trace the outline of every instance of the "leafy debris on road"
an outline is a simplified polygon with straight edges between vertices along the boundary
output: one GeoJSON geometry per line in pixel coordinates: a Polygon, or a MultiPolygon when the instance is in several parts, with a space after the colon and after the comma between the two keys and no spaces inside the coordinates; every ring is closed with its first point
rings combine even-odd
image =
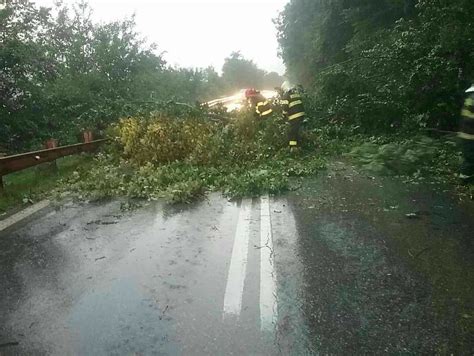
{"type": "Polygon", "coordinates": [[[226,122],[216,122],[208,119],[206,110],[194,109],[188,112],[176,112],[172,115],[161,113],[156,113],[140,117],[127,118],[122,120],[110,130],[110,136],[114,142],[105,154],[97,156],[96,165],[89,170],[73,176],[63,182],[63,188],[70,196],[97,199],[109,197],[123,197],[153,200],[163,198],[171,203],[188,203],[203,196],[208,191],[222,191],[227,197],[258,196],[265,193],[276,194],[290,190],[299,189],[301,185],[294,178],[312,175],[326,167],[323,153],[317,156],[310,153],[315,141],[314,138],[306,138],[307,149],[297,156],[292,155],[287,149],[286,135],[287,125],[283,120],[256,121],[252,114],[244,112],[234,114],[233,120],[226,122]]]}

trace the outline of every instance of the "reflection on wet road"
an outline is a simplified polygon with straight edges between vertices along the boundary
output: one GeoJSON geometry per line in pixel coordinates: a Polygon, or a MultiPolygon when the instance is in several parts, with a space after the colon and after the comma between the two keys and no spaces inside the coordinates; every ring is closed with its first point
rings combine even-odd
{"type": "MultiPolygon", "coordinates": [[[[1,273],[0,308],[0,344],[19,343],[0,347],[0,354],[71,355],[121,354],[200,355],[218,354],[253,355],[300,355],[366,353],[428,353],[448,349],[466,350],[471,344],[450,344],[453,339],[446,331],[450,326],[436,307],[436,292],[420,269],[412,268],[389,239],[395,236],[397,220],[371,220],[356,205],[342,208],[326,199],[324,191],[313,190],[280,198],[263,197],[230,202],[216,194],[191,206],[170,208],[156,202],[133,212],[122,213],[119,202],[80,205],[70,204],[57,209],[49,208],[21,224],[10,228],[0,234],[1,273]]],[[[473,226],[467,225],[456,233],[461,235],[473,226]]]]}
{"type": "Polygon", "coordinates": [[[15,352],[47,354],[220,354],[224,353],[247,354],[273,354],[279,350],[275,335],[276,307],[275,276],[270,225],[271,213],[269,198],[249,199],[234,204],[213,194],[208,201],[184,209],[166,208],[159,204],[151,205],[135,213],[121,214],[118,203],[79,206],[71,205],[44,213],[25,224],[11,228],[2,235],[2,245],[11,244],[3,253],[10,259],[2,264],[7,273],[2,284],[9,287],[2,295],[2,338],[21,341],[15,352]],[[260,282],[265,288],[260,296],[260,282]],[[260,265],[265,268],[260,274],[260,265]]]}

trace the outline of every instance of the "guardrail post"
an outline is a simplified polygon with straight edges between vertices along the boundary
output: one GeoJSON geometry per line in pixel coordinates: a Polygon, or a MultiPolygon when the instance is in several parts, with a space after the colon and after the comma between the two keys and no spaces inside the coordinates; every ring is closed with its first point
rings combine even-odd
{"type": "MultiPolygon", "coordinates": [[[[48,149],[54,149],[58,147],[58,140],[57,140],[53,138],[49,138],[45,143],[45,148],[48,149]]],[[[56,160],[54,160],[49,163],[43,163],[44,167],[52,172],[56,172],[58,169],[56,160]]]]}
{"type": "Polygon", "coordinates": [[[93,141],[93,136],[92,131],[88,130],[89,131],[84,131],[83,134],[83,139],[84,143],[89,143],[93,141]]]}
{"type": "MultiPolygon", "coordinates": [[[[5,191],[3,178],[4,176],[2,171],[2,167],[0,167],[0,196],[3,195],[4,191],[5,191]]],[[[3,152],[0,152],[0,158],[4,157],[7,155],[3,152]]]]}
{"type": "Polygon", "coordinates": [[[45,143],[45,148],[48,149],[56,148],[58,147],[57,143],[59,142],[55,139],[52,138],[48,139],[45,143]]]}

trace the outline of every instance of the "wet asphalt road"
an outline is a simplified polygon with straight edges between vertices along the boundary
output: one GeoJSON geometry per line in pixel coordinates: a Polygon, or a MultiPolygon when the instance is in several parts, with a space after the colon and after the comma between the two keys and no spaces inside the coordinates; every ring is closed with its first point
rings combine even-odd
{"type": "Polygon", "coordinates": [[[409,186],[392,179],[373,179],[338,166],[319,178],[303,182],[302,189],[283,197],[246,199],[232,203],[216,194],[190,206],[169,207],[159,203],[150,203],[133,212],[122,212],[119,202],[72,204],[47,209],[0,233],[0,355],[246,355],[391,354],[469,354],[473,351],[474,213],[472,203],[459,201],[451,193],[434,186],[409,186]]]}

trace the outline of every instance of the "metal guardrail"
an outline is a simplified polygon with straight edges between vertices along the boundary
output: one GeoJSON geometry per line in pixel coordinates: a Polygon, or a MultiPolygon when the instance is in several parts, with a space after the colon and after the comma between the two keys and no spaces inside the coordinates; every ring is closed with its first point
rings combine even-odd
{"type": "Polygon", "coordinates": [[[83,152],[92,152],[96,150],[98,146],[107,141],[107,139],[102,139],[84,143],[76,144],[31,152],[20,154],[3,157],[0,158],[0,189],[3,189],[3,176],[15,172],[34,166],[44,163],[54,161],[59,158],[83,152]]]}

